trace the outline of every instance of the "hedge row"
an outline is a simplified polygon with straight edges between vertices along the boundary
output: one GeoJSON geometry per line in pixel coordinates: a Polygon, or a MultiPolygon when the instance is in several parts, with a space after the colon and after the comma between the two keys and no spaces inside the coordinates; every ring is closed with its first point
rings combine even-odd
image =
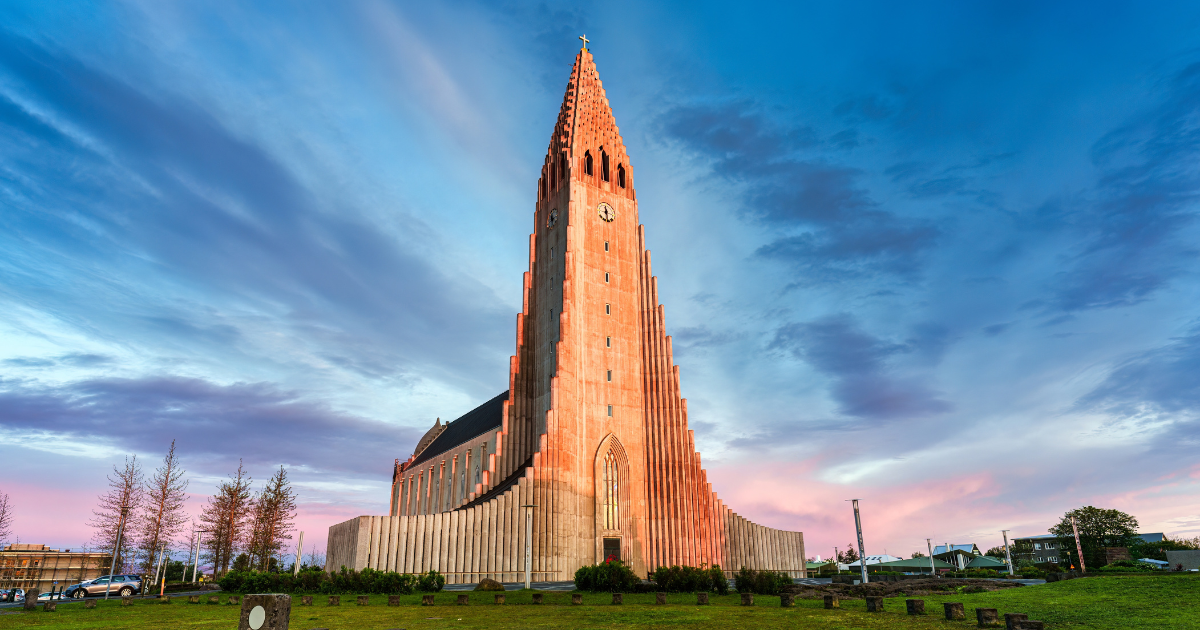
{"type": "Polygon", "coordinates": [[[785,572],[755,571],[742,567],[735,577],[735,588],[740,593],[752,593],[766,595],[778,595],[783,588],[793,584],[792,580],[785,572]]]}
{"type": "Polygon", "coordinates": [[[404,574],[366,569],[362,571],[347,571],[344,566],[340,572],[327,573],[319,568],[302,570],[298,574],[232,570],[217,581],[223,591],[247,593],[252,592],[354,594],[410,594],[417,591],[428,592],[441,591],[446,581],[444,576],[434,570],[423,574],[404,574]]]}

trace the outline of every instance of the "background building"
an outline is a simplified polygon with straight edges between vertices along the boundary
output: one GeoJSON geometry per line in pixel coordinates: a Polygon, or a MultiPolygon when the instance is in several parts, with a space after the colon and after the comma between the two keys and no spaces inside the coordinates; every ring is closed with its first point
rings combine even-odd
{"type": "Polygon", "coordinates": [[[50,549],[46,545],[34,544],[11,544],[0,551],[0,589],[17,588],[36,589],[40,592],[50,592],[55,586],[59,588],[108,573],[112,558],[111,554],[107,553],[50,549]]]}

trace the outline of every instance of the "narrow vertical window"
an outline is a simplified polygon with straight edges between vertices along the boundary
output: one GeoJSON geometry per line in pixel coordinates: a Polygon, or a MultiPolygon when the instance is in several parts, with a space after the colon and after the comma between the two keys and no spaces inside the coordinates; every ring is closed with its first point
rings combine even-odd
{"type": "Polygon", "coordinates": [[[609,336],[610,337],[606,337],[606,347],[611,348],[611,337],[609,336]]]}
{"type": "Polygon", "coordinates": [[[610,282],[610,276],[609,272],[605,272],[605,282],[608,283],[610,282]]]}
{"type": "Polygon", "coordinates": [[[610,315],[611,313],[611,305],[606,303],[605,307],[606,315],[610,315]]]}
{"type": "Polygon", "coordinates": [[[566,165],[566,159],[564,153],[560,152],[560,157],[558,165],[558,176],[560,181],[565,177],[566,165]]]}
{"type": "Polygon", "coordinates": [[[607,409],[607,415],[610,417],[614,416],[613,415],[613,406],[608,404],[607,409]]]}
{"type": "Polygon", "coordinates": [[[622,188],[626,188],[626,177],[625,170],[623,165],[618,165],[617,174],[618,185],[622,188]]]}
{"type": "Polygon", "coordinates": [[[555,248],[552,247],[550,251],[550,257],[552,261],[555,257],[555,248]]]}
{"type": "Polygon", "coordinates": [[[609,243],[610,242],[606,241],[604,243],[604,251],[607,252],[609,251],[609,243]]]}
{"type": "Polygon", "coordinates": [[[586,150],[584,158],[584,173],[589,176],[593,175],[593,158],[589,151],[586,150]]]}
{"type": "Polygon", "coordinates": [[[603,484],[604,512],[603,516],[604,528],[611,530],[620,529],[619,522],[619,466],[614,453],[610,450],[604,458],[603,484]]]}
{"type": "Polygon", "coordinates": [[[603,181],[607,182],[610,180],[609,165],[609,159],[607,154],[602,148],[601,153],[601,177],[603,181]]]}
{"type": "Polygon", "coordinates": [[[607,381],[610,382],[612,381],[612,370],[607,370],[607,381]]]}

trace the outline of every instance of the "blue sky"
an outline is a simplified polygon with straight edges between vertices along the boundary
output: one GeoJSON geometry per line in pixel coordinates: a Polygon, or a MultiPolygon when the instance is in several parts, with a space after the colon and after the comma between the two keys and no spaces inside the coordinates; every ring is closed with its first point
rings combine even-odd
{"type": "Polygon", "coordinates": [[[998,545],[1000,529],[1040,534],[1066,510],[1088,503],[1130,511],[1148,531],[1200,535],[1198,249],[1200,94],[1200,8],[1193,4],[1016,3],[654,4],[29,2],[0,8],[0,432],[0,488],[14,497],[20,540],[74,547],[89,536],[83,525],[107,470],[129,452],[154,462],[176,438],[198,501],[243,458],[257,478],[285,463],[302,493],[302,522],[321,541],[328,523],[385,510],[392,460],[405,457],[434,418],[452,419],[502,390],[507,380],[537,176],[580,35],[586,32],[636,170],[640,208],[699,446],[719,494],[743,514],[773,526],[806,531],[810,555],[827,555],[854,534],[845,498],[862,498],[868,549],[908,555],[930,537],[998,545]]]}

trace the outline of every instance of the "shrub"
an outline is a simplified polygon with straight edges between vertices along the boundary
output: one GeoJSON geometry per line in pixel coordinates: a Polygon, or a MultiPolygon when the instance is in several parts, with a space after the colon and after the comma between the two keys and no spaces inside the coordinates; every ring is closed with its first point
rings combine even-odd
{"type": "Polygon", "coordinates": [[[735,577],[735,588],[740,593],[752,593],[764,595],[778,595],[782,588],[793,583],[791,579],[784,572],[756,571],[742,567],[735,577]]]}
{"type": "Polygon", "coordinates": [[[1159,570],[1147,563],[1123,560],[1120,560],[1095,570],[1101,572],[1153,572],[1159,570]]]}
{"type": "Polygon", "coordinates": [[[649,576],[655,583],[658,590],[668,592],[714,592],[720,594],[728,594],[728,583],[720,566],[715,566],[708,569],[677,565],[669,567],[662,566],[657,569],[649,576]]]}
{"type": "Polygon", "coordinates": [[[419,575],[379,571],[367,568],[360,572],[343,569],[336,573],[326,573],[319,568],[304,569],[296,576],[286,573],[281,573],[233,570],[218,580],[221,590],[231,592],[321,593],[332,594],[410,594],[417,590],[437,592],[445,585],[445,577],[435,571],[419,575]]]}
{"type": "Polygon", "coordinates": [[[629,592],[634,590],[640,581],[629,566],[618,560],[611,560],[600,564],[583,566],[578,569],[575,574],[576,589],[594,592],[608,591],[613,592],[629,592]]]}
{"type": "Polygon", "coordinates": [[[989,569],[970,569],[965,572],[966,577],[983,577],[990,578],[999,577],[999,573],[995,570],[989,569]]]}
{"type": "Polygon", "coordinates": [[[418,578],[417,589],[423,592],[441,592],[447,579],[441,574],[433,569],[418,578]]]}

